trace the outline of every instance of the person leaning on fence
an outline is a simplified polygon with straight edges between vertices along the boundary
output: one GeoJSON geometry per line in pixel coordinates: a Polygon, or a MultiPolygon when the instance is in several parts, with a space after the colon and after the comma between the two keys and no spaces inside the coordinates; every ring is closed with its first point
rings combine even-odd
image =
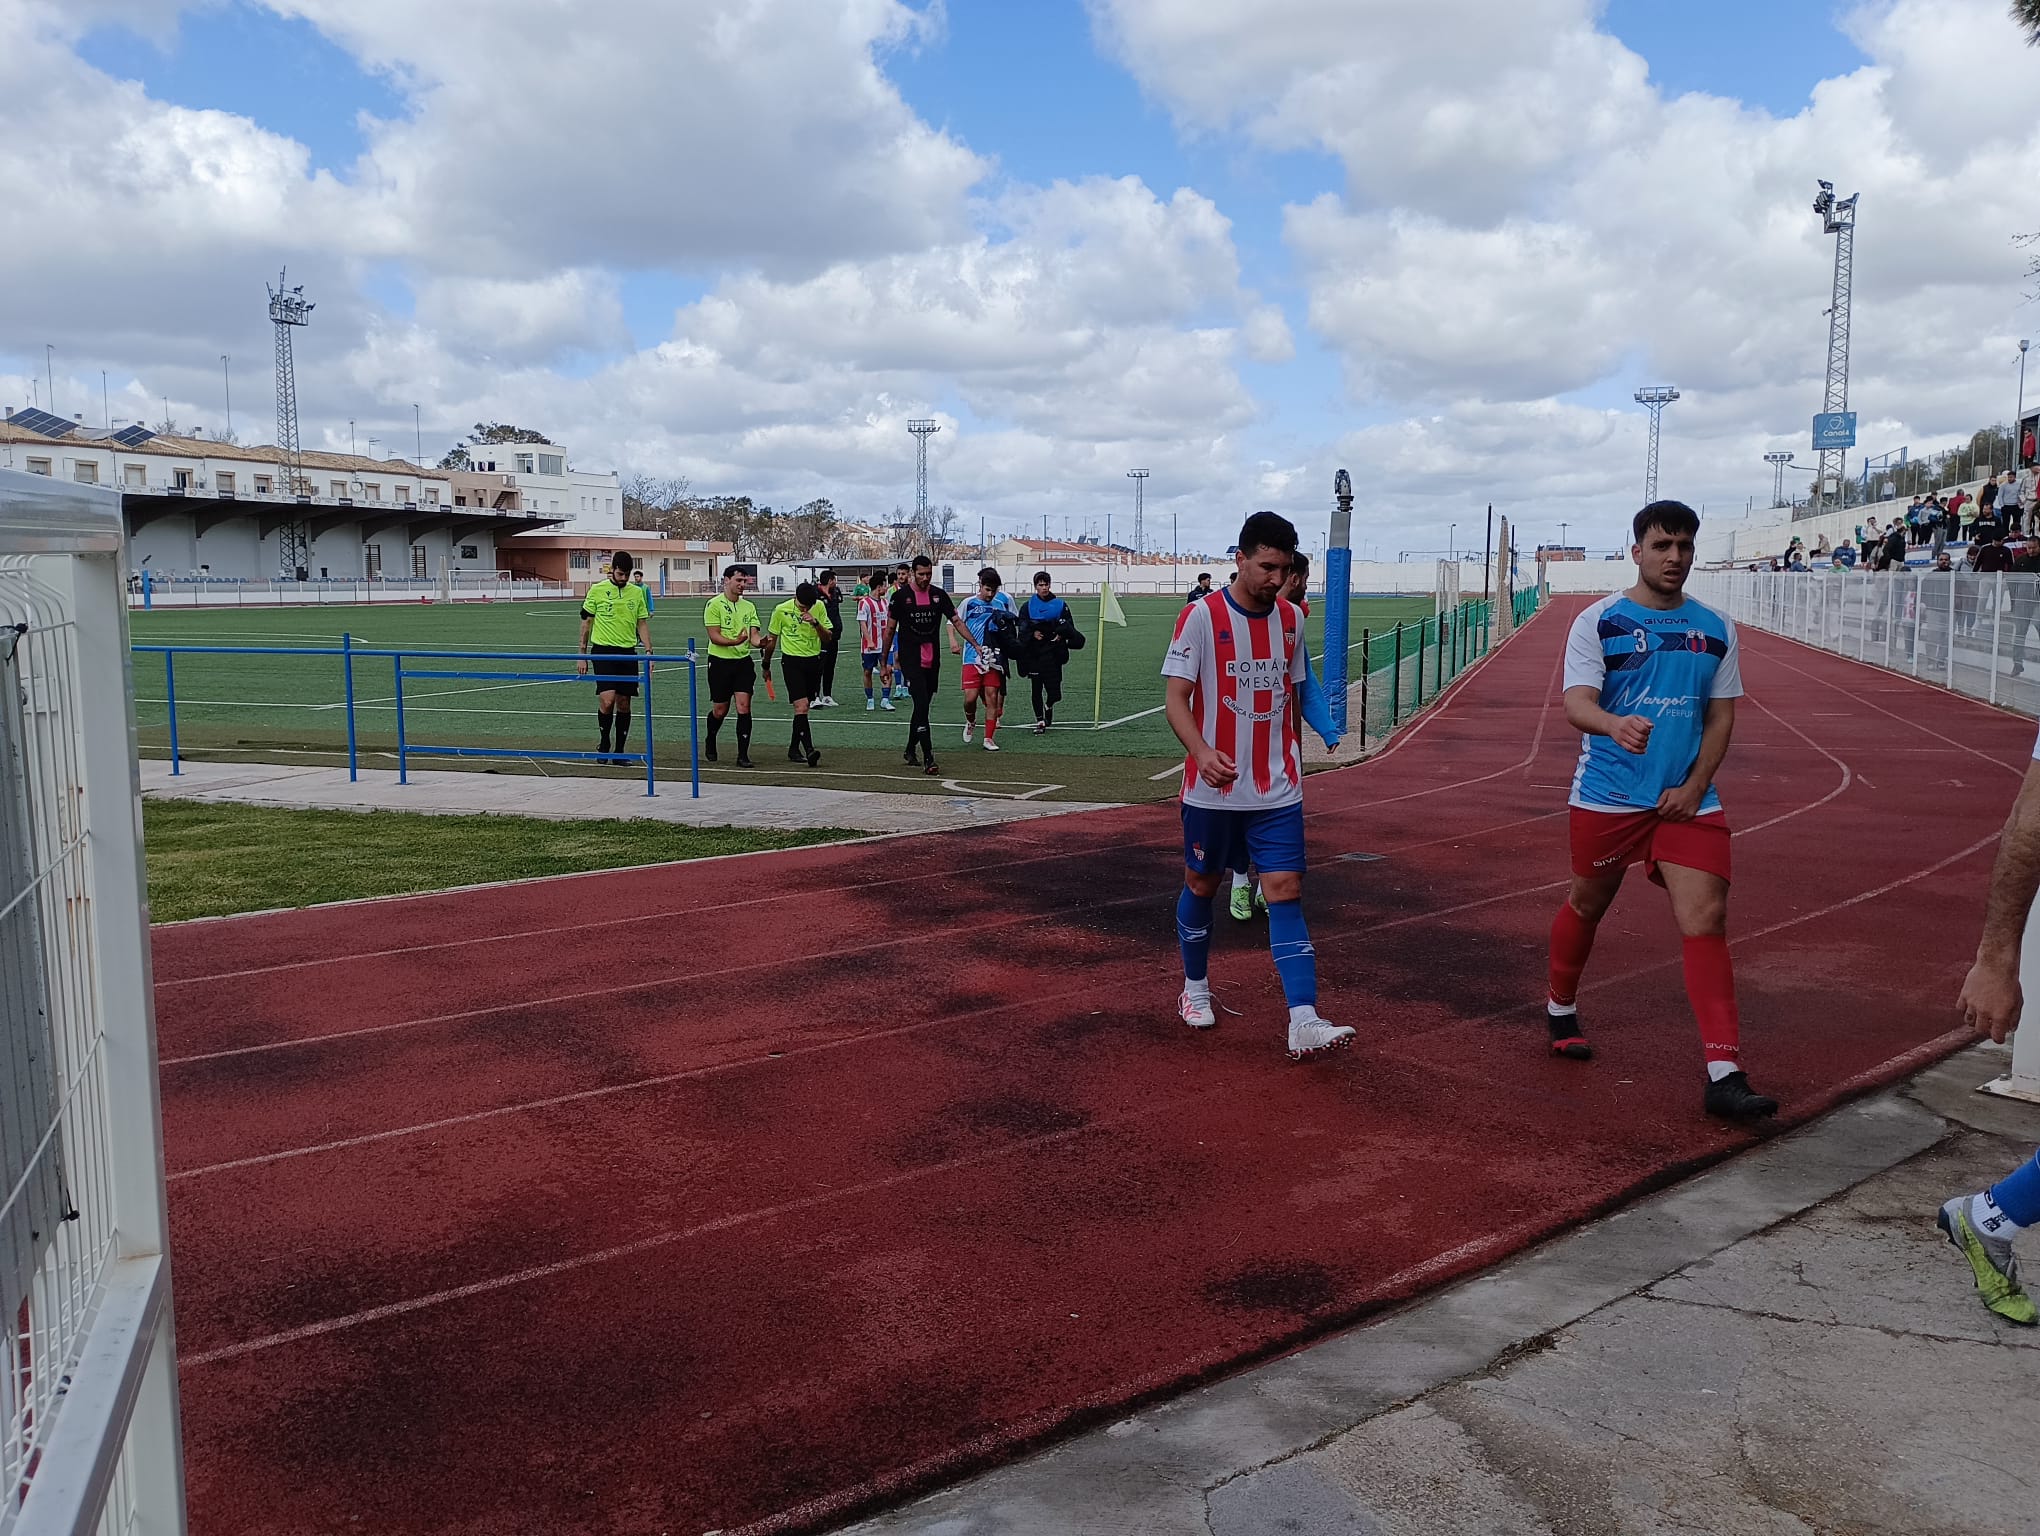
{"type": "Polygon", "coordinates": [[[737,715],[737,767],[754,767],[748,751],[752,730],[751,702],[757,679],[751,651],[763,644],[758,611],[746,594],[750,576],[744,568],[733,564],[724,569],[722,592],[708,602],[704,616],[709,643],[708,677],[711,706],[706,725],[703,755],[710,762],[718,760],[717,735],[734,702],[737,715]]]}
{"type": "Polygon", "coordinates": [[[643,588],[632,583],[633,556],[620,550],[613,555],[608,577],[591,585],[581,609],[578,674],[587,677],[592,669],[596,679],[599,733],[598,753],[605,758],[625,753],[630,724],[632,703],[639,691],[637,650],[651,651],[647,602],[643,588]]]}

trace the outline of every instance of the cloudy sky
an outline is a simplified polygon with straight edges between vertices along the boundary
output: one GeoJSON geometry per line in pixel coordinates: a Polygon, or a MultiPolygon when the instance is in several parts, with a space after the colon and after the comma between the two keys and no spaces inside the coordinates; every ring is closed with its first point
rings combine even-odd
{"type": "Polygon", "coordinates": [[[2015,234],[2040,227],[2040,58],[1987,0],[950,0],[0,0],[0,397],[71,413],[221,426],[227,353],[239,437],[274,435],[265,281],[283,264],[319,305],[297,355],[306,444],[412,452],[415,408],[431,458],[477,419],[514,419],[569,444],[579,465],[687,476],[698,493],[748,493],[782,508],[820,494],[873,521],[913,498],[910,417],[936,417],[930,494],[994,529],[1130,529],[1130,467],[1148,467],[1149,543],[1222,547],[1246,510],[1271,505],[1321,536],[1335,467],[1354,474],[1363,554],[1466,543],[1492,501],[1530,533],[1611,547],[1641,492],[1645,431],[1634,388],[1669,382],[1661,488],[1725,517],[1769,501],[1768,449],[1806,450],[1824,364],[1832,248],[1809,205],[1818,176],[1861,194],[1852,393],[1866,451],[1940,448],[2014,409],[2019,335],[2040,334],[2015,234]]]}

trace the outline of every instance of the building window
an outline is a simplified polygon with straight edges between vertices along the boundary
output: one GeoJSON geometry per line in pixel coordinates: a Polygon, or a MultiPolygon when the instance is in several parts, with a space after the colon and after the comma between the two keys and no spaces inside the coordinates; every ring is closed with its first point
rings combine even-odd
{"type": "Polygon", "coordinates": [[[770,590],[776,593],[786,591],[786,581],[784,577],[775,575],[770,580],[770,590]]]}
{"type": "Polygon", "coordinates": [[[550,454],[538,454],[537,459],[537,472],[543,475],[560,476],[564,474],[564,455],[550,454]]]}
{"type": "Polygon", "coordinates": [[[436,508],[439,504],[439,490],[435,487],[426,487],[423,491],[423,505],[436,508]]]}
{"type": "Polygon", "coordinates": [[[462,544],[460,548],[459,559],[471,561],[479,559],[479,550],[477,544],[462,544]]]}
{"type": "Polygon", "coordinates": [[[551,499],[549,505],[549,510],[556,514],[560,509],[560,502],[556,499],[551,499]]]}
{"type": "Polygon", "coordinates": [[[364,484],[364,496],[367,500],[380,502],[381,498],[381,488],[379,483],[369,482],[364,484]]]}
{"type": "Polygon", "coordinates": [[[411,546],[412,566],[412,577],[422,579],[428,575],[427,566],[427,554],[424,545],[415,544],[411,546]]]}
{"type": "Polygon", "coordinates": [[[139,464],[131,464],[124,467],[124,478],[126,486],[130,488],[140,489],[146,487],[146,466],[139,464]]]}
{"type": "Polygon", "coordinates": [[[527,453],[519,453],[514,456],[516,472],[527,474],[533,473],[534,461],[534,455],[527,453]]]}
{"type": "Polygon", "coordinates": [[[74,461],[73,468],[74,482],[91,485],[98,485],[98,467],[96,463],[88,461],[74,461]]]}
{"type": "Polygon", "coordinates": [[[585,495],[580,498],[580,510],[584,515],[588,510],[588,499],[585,495]]]}
{"type": "Polygon", "coordinates": [[[236,490],[236,474],[232,472],[218,472],[215,477],[216,488],[222,495],[233,496],[236,490]]]}
{"type": "Polygon", "coordinates": [[[334,500],[347,499],[347,486],[345,481],[329,481],[329,494],[334,500]]]}
{"type": "Polygon", "coordinates": [[[582,550],[569,551],[569,569],[575,571],[585,571],[590,569],[590,557],[589,552],[582,550]]]}
{"type": "Polygon", "coordinates": [[[372,543],[364,547],[364,572],[370,580],[380,579],[382,574],[382,545],[372,543]]]}
{"type": "Polygon", "coordinates": [[[27,458],[26,463],[27,473],[49,476],[52,474],[52,461],[48,458],[27,458]]]}
{"type": "Polygon", "coordinates": [[[411,499],[411,488],[407,485],[399,484],[394,489],[394,500],[398,503],[409,503],[411,499]]]}
{"type": "Polygon", "coordinates": [[[273,493],[273,479],[270,475],[256,474],[253,481],[255,493],[261,495],[268,495],[273,493]]]}
{"type": "Polygon", "coordinates": [[[178,489],[190,489],[194,473],[188,469],[180,468],[173,470],[173,486],[178,489]]]}

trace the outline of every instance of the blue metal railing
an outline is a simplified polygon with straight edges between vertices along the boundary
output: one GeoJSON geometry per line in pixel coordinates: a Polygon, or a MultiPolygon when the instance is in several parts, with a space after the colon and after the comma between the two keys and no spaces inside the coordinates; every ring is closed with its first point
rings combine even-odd
{"type": "Polygon", "coordinates": [[[371,649],[355,645],[350,634],[343,634],[341,647],[255,647],[171,645],[133,645],[133,653],[162,655],[164,661],[171,773],[182,775],[175,660],[181,655],[337,657],[342,667],[349,781],[359,780],[359,747],[355,663],[362,659],[390,661],[393,669],[398,783],[407,785],[410,755],[643,765],[648,797],[657,793],[653,712],[653,670],[656,665],[684,665],[688,672],[688,724],[691,797],[700,796],[698,658],[693,640],[683,656],[637,655],[631,658],[636,663],[639,707],[633,714],[643,727],[639,751],[609,753],[530,748],[460,746],[412,742],[409,737],[405,709],[405,683],[419,679],[591,684],[591,677],[578,669],[588,658],[577,653],[562,653],[371,649]],[[506,671],[437,667],[434,662],[563,663],[560,669],[506,671]]]}

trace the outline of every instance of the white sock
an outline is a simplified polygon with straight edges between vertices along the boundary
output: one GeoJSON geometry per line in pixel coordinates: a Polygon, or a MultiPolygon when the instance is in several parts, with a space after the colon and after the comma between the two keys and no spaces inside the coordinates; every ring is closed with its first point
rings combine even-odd
{"type": "Polygon", "coordinates": [[[1741,1070],[1738,1062],[1718,1059],[1706,1062],[1707,1072],[1710,1082],[1717,1082],[1741,1070]]]}
{"type": "Polygon", "coordinates": [[[1549,1015],[1564,1018],[1576,1017],[1578,1009],[1575,1003],[1563,1003],[1547,999],[1547,1011],[1549,1015]]]}
{"type": "Polygon", "coordinates": [[[1248,873],[1235,871],[1232,876],[1232,885],[1235,890],[1250,888],[1251,883],[1251,877],[1248,873]]]}
{"type": "Polygon", "coordinates": [[[1314,1004],[1306,1004],[1293,1007],[1289,1010],[1289,1020],[1292,1028],[1305,1023],[1323,1022],[1314,1004]]]}
{"type": "Polygon", "coordinates": [[[1969,1209],[1970,1224],[1979,1232],[1990,1236],[2007,1239],[2022,1228],[1998,1207],[1988,1189],[1971,1197],[1969,1209]]]}
{"type": "Polygon", "coordinates": [[[1184,993],[1192,997],[1209,999],[1210,993],[1210,985],[1208,977],[1196,980],[1185,979],[1183,989],[1184,993]]]}

